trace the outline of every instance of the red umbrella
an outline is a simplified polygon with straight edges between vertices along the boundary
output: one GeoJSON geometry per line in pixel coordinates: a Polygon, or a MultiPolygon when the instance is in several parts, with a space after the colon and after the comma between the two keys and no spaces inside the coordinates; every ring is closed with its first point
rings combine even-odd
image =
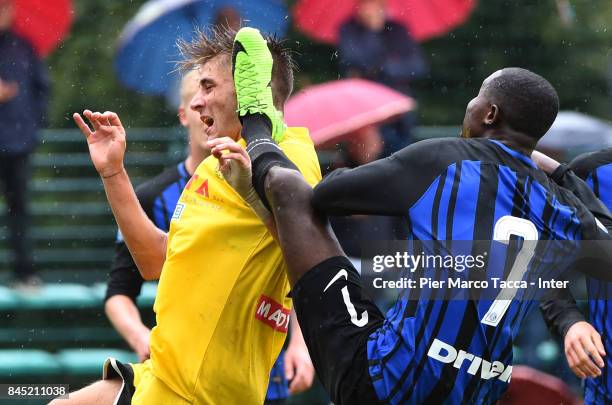
{"type": "MultiPolygon", "coordinates": [[[[415,40],[420,41],[443,34],[466,21],[477,0],[387,0],[387,14],[389,18],[403,24],[415,40]]],[[[293,10],[293,16],[298,28],[311,37],[320,41],[333,44],[337,43],[340,26],[353,15],[357,4],[357,0],[299,0],[293,10]]]]}
{"type": "Polygon", "coordinates": [[[15,15],[12,27],[13,31],[30,42],[39,56],[46,56],[58,45],[67,33],[71,25],[73,16],[72,0],[15,0],[15,15]]]}
{"type": "Polygon", "coordinates": [[[321,145],[331,140],[369,125],[378,124],[413,109],[415,105],[414,100],[402,94],[383,85],[360,79],[345,79],[309,87],[289,99],[284,110],[286,123],[291,126],[304,126],[309,128],[311,137],[316,145],[321,145]]]}

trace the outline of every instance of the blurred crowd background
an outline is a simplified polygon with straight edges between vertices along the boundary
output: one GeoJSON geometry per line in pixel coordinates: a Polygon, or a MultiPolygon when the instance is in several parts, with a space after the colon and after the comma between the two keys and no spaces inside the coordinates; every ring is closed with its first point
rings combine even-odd
{"type": "MultiPolygon", "coordinates": [[[[414,80],[412,86],[415,97],[419,100],[419,122],[423,125],[460,125],[466,102],[475,95],[483,79],[499,67],[508,66],[526,67],[546,77],[559,90],[562,110],[577,110],[603,118],[612,118],[612,102],[610,98],[612,67],[610,48],[612,41],[612,3],[605,0],[577,0],[571,1],[541,0],[479,1],[466,23],[447,34],[420,44],[429,67],[426,74],[414,80]]],[[[98,1],[75,0],[75,20],[70,34],[60,47],[48,59],[53,90],[48,120],[50,128],[72,128],[71,113],[88,107],[105,109],[111,105],[135,127],[155,127],[175,125],[175,114],[172,108],[167,108],[165,98],[144,97],[121,86],[112,67],[119,35],[127,22],[145,2],[116,0],[98,1]]],[[[339,78],[338,48],[314,41],[289,24],[286,43],[294,51],[299,70],[296,79],[296,91],[311,84],[339,78]]]]}

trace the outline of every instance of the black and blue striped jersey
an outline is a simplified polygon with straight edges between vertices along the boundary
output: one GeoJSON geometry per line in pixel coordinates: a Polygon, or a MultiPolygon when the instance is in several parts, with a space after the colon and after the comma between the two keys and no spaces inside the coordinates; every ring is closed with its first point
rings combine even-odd
{"type": "MultiPolygon", "coordinates": [[[[560,274],[578,258],[579,243],[561,243],[558,248],[545,241],[570,241],[608,239],[606,226],[612,224],[608,210],[595,198],[591,190],[571,172],[562,167],[550,177],[536,167],[530,158],[493,139],[456,139],[422,140],[387,158],[361,167],[333,172],[315,188],[312,201],[316,209],[334,215],[368,214],[401,216],[406,220],[412,241],[440,241],[433,250],[454,252],[453,241],[465,241],[460,246],[465,249],[466,241],[512,240],[505,243],[489,243],[485,277],[497,276],[505,280],[517,276],[515,263],[528,257],[517,278],[525,280],[560,274]],[[523,240],[538,240],[537,248],[526,252],[523,240]]],[[[529,299],[479,299],[450,300],[445,290],[411,290],[405,289],[387,315],[383,326],[370,335],[367,344],[370,377],[379,399],[393,404],[414,403],[494,403],[506,389],[512,370],[512,344],[522,320],[536,301],[529,299]]],[[[594,271],[598,277],[612,279],[601,265],[594,271]]],[[[465,280],[482,277],[475,272],[464,272],[465,280]]]]}
{"type": "MultiPolygon", "coordinates": [[[[587,276],[587,291],[589,307],[589,321],[601,336],[604,347],[607,354],[604,358],[605,365],[601,371],[601,376],[594,378],[586,378],[584,382],[584,404],[595,404],[612,403],[612,373],[610,369],[612,365],[612,310],[612,283],[603,282],[587,276]]],[[[612,210],[612,148],[596,152],[583,154],[574,159],[569,165],[572,170],[588,184],[595,194],[608,208],[612,210]]],[[[555,327],[560,335],[564,336],[571,325],[577,321],[582,320],[573,297],[567,295],[557,296],[557,300],[547,302],[544,314],[548,323],[555,327]]]]}
{"type": "MultiPolygon", "coordinates": [[[[606,283],[587,276],[587,289],[589,308],[589,321],[600,334],[607,354],[604,358],[605,364],[600,377],[594,378],[586,378],[585,383],[585,404],[593,404],[612,403],[612,373],[610,369],[612,365],[612,283],[606,283]]],[[[569,165],[578,176],[583,178],[596,195],[608,208],[612,210],[612,148],[600,151],[581,155],[572,161],[569,165]]]]}

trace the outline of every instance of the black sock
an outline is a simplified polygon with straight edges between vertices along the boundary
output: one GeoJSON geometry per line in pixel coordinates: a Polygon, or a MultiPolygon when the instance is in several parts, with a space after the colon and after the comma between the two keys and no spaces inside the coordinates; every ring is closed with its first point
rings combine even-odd
{"type": "Polygon", "coordinates": [[[266,207],[270,210],[270,206],[265,194],[265,178],[267,173],[271,167],[277,166],[295,170],[299,170],[287,157],[281,149],[272,139],[272,126],[270,121],[265,115],[259,114],[247,114],[242,119],[242,127],[241,135],[247,143],[246,150],[251,160],[252,170],[252,182],[255,190],[266,207]]]}

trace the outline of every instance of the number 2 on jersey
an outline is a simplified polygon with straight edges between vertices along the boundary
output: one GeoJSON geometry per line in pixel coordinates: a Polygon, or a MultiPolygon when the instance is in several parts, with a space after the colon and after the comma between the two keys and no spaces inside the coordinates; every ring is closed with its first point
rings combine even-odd
{"type": "MultiPolygon", "coordinates": [[[[522,238],[526,241],[537,241],[539,237],[537,229],[531,221],[521,218],[507,215],[500,218],[496,223],[494,229],[494,240],[508,245],[510,241],[510,236],[514,235],[522,238]]],[[[480,323],[496,327],[508,309],[516,293],[516,289],[511,288],[500,291],[487,312],[480,323]]],[[[536,243],[523,243],[522,247],[518,253],[516,259],[508,276],[508,281],[521,281],[534,254],[535,254],[536,243]]]]}

